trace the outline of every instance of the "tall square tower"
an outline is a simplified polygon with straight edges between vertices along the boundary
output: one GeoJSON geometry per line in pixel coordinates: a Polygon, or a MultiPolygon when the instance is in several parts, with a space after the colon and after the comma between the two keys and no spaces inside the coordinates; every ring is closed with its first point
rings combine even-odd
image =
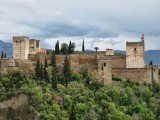
{"type": "Polygon", "coordinates": [[[13,58],[16,59],[28,59],[29,49],[29,37],[21,36],[14,36],[13,39],[13,58]]]}
{"type": "Polygon", "coordinates": [[[145,64],[144,60],[145,58],[144,59],[145,53],[144,41],[142,38],[142,41],[138,42],[126,42],[126,68],[144,68],[145,64]]]}

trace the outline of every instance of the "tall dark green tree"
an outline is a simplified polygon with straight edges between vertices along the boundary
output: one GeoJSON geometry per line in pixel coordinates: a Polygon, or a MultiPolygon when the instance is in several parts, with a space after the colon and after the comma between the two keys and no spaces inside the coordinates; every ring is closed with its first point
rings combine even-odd
{"type": "Polygon", "coordinates": [[[66,56],[64,60],[63,68],[63,72],[65,83],[66,88],[68,85],[68,83],[71,77],[71,73],[70,66],[67,56],[66,56]]]}
{"type": "Polygon", "coordinates": [[[44,71],[44,79],[48,82],[49,81],[48,76],[48,74],[46,68],[48,67],[47,58],[45,56],[45,60],[44,71]]]}
{"type": "Polygon", "coordinates": [[[72,53],[71,42],[70,40],[69,45],[69,54],[71,54],[72,53]]]}
{"type": "Polygon", "coordinates": [[[76,120],[76,115],[75,106],[74,108],[75,104],[73,103],[72,102],[71,111],[69,116],[69,120],[76,120]]]}
{"type": "Polygon", "coordinates": [[[57,88],[57,69],[56,60],[56,56],[54,51],[52,51],[51,63],[52,69],[52,88],[55,89],[57,88]]]}
{"type": "Polygon", "coordinates": [[[59,41],[57,40],[55,47],[55,54],[59,54],[60,53],[59,46],[59,41]]]}
{"type": "Polygon", "coordinates": [[[41,68],[40,61],[39,57],[38,57],[36,65],[35,70],[36,79],[39,80],[39,79],[41,75],[40,76],[41,72],[41,68]]]}
{"type": "Polygon", "coordinates": [[[83,38],[82,48],[82,52],[84,52],[85,51],[84,40],[83,38]]]}
{"type": "Polygon", "coordinates": [[[2,58],[4,58],[4,54],[2,50],[1,57],[2,58]]]}
{"type": "Polygon", "coordinates": [[[4,58],[6,58],[6,54],[5,52],[4,58]]]}
{"type": "Polygon", "coordinates": [[[72,43],[71,44],[71,52],[73,55],[74,51],[74,50],[76,46],[74,42],[72,43]]]}
{"type": "Polygon", "coordinates": [[[41,61],[40,71],[41,81],[43,78],[43,65],[41,61]]]}

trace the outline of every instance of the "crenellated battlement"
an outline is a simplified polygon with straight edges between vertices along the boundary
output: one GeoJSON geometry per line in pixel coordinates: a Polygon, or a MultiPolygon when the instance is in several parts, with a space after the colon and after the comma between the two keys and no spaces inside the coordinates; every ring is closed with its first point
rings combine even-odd
{"type": "Polygon", "coordinates": [[[23,36],[13,36],[13,44],[14,42],[19,43],[27,41],[29,41],[29,37],[23,36]]]}

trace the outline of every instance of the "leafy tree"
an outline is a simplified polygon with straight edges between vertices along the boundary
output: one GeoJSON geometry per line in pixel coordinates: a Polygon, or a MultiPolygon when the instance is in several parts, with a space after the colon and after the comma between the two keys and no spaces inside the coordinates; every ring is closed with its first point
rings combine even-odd
{"type": "Polygon", "coordinates": [[[76,47],[75,43],[71,43],[71,42],[70,40],[69,47],[69,54],[73,54],[74,52],[75,47],[76,47]]]}
{"type": "Polygon", "coordinates": [[[59,54],[60,53],[59,46],[59,41],[57,40],[55,47],[55,54],[59,54]]]}
{"type": "Polygon", "coordinates": [[[73,55],[74,51],[75,47],[76,47],[75,43],[71,43],[71,52],[73,55]]]}
{"type": "Polygon", "coordinates": [[[83,38],[82,48],[82,52],[84,52],[85,51],[84,40],[83,38]]]}
{"type": "Polygon", "coordinates": [[[93,48],[96,50],[96,53],[98,49],[99,51],[99,48],[97,47],[93,48]]]}
{"type": "Polygon", "coordinates": [[[40,60],[39,57],[38,57],[35,69],[36,80],[37,79],[38,81],[41,75],[40,60]]]}
{"type": "Polygon", "coordinates": [[[61,53],[64,54],[68,54],[69,52],[69,48],[68,44],[64,43],[62,43],[61,46],[61,53]]]}
{"type": "Polygon", "coordinates": [[[69,79],[70,79],[71,75],[70,65],[68,60],[67,55],[64,60],[63,69],[63,73],[65,81],[65,83],[66,87],[67,87],[69,79]]]}

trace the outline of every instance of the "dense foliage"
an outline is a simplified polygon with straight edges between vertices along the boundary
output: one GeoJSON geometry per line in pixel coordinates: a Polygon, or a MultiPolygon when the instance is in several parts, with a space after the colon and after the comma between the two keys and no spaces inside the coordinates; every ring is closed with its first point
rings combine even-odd
{"type": "Polygon", "coordinates": [[[85,73],[81,74],[72,74],[70,77],[71,80],[68,83],[67,87],[58,82],[57,89],[52,89],[52,84],[44,80],[39,81],[35,80],[27,80],[22,77],[18,72],[10,71],[4,72],[6,73],[1,73],[0,80],[0,99],[1,101],[8,98],[10,96],[14,95],[18,91],[22,91],[29,95],[31,104],[33,105],[39,114],[40,118],[44,120],[88,120],[130,120],[134,119],[151,120],[160,120],[160,85],[156,84],[153,85],[149,84],[136,82],[129,80],[124,80],[117,78],[113,78],[113,85],[107,86],[108,85],[93,84],[95,83],[86,84],[86,77],[85,73]]]}

